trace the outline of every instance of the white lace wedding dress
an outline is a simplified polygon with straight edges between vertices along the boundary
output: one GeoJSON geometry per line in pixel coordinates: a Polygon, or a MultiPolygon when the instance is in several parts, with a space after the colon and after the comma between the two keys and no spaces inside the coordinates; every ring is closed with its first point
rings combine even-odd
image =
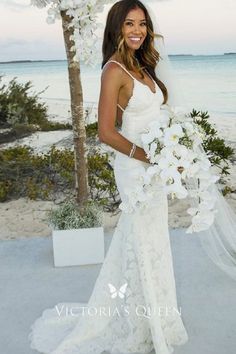
{"type": "MultiPolygon", "coordinates": [[[[168,224],[168,209],[167,198],[160,185],[157,197],[145,210],[138,210],[132,213],[126,213],[122,211],[110,246],[88,303],[65,303],[57,304],[54,308],[45,310],[42,315],[31,327],[29,338],[31,342],[31,348],[35,349],[41,353],[62,354],[100,354],[104,351],[113,354],[146,354],[155,349],[156,354],[168,354],[173,352],[173,346],[184,344],[188,338],[181,316],[181,310],[177,305],[175,281],[169,237],[168,224]]],[[[151,120],[158,119],[163,98],[160,88],[155,83],[156,93],[152,92],[150,88],[139,81],[123,68],[133,78],[133,94],[126,108],[123,113],[121,134],[141,147],[140,133],[151,120]]],[[[148,167],[146,163],[117,152],[114,165],[115,178],[122,201],[126,199],[125,190],[133,187],[135,181],[135,169],[141,166],[148,167]]]]}

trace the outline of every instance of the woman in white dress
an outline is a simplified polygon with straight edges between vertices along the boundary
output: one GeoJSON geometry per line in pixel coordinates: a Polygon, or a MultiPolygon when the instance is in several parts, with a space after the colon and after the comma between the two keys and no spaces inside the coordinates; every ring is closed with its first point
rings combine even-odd
{"type": "MultiPolygon", "coordinates": [[[[45,310],[42,316],[34,324],[30,333],[31,347],[42,353],[65,354],[100,354],[106,351],[112,354],[148,354],[154,349],[156,354],[168,354],[173,352],[173,346],[185,343],[188,339],[176,298],[176,291],[168,227],[168,210],[167,197],[161,185],[156,185],[157,197],[146,205],[145,209],[138,209],[130,214],[122,211],[110,246],[88,303],[69,304],[59,304],[52,309],[45,310]],[[69,308],[76,307],[79,316],[70,316],[58,311],[66,306],[69,308]]],[[[161,105],[168,102],[168,92],[166,87],[157,77],[155,71],[158,67],[159,55],[154,46],[153,24],[146,8],[140,1],[130,0],[123,0],[116,3],[109,12],[104,35],[103,48],[103,67],[99,105],[99,139],[117,150],[114,165],[115,178],[122,202],[126,201],[126,192],[135,186],[137,169],[141,166],[147,168],[150,164],[141,145],[140,134],[149,122],[159,118],[161,105]],[[121,129],[119,133],[115,127],[116,118],[121,122],[121,129]]]]}

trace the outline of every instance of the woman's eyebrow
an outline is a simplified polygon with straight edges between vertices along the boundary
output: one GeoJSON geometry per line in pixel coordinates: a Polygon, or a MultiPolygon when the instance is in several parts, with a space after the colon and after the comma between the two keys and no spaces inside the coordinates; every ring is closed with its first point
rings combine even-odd
{"type": "MultiPolygon", "coordinates": [[[[125,21],[129,20],[130,21],[134,22],[135,20],[128,18],[126,18],[125,21]]],[[[146,22],[146,19],[142,19],[142,20],[139,21],[141,22],[146,22]]]]}

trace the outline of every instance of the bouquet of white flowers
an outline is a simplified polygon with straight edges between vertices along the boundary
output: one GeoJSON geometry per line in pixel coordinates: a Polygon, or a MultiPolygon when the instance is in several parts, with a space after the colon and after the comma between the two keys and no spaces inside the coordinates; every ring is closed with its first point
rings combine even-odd
{"type": "Polygon", "coordinates": [[[131,191],[130,187],[126,192],[127,202],[121,202],[120,209],[130,213],[137,207],[145,207],[145,203],[156,196],[157,187],[161,185],[165,192],[173,198],[183,199],[187,197],[194,198],[196,207],[191,207],[187,211],[192,217],[192,223],[186,231],[188,233],[197,232],[208,229],[212,225],[216,211],[214,208],[215,201],[209,190],[211,185],[215,183],[220,177],[212,173],[212,167],[206,153],[201,151],[199,147],[203,142],[205,132],[199,125],[194,122],[192,117],[186,114],[181,108],[177,107],[173,108],[166,105],[161,109],[161,113],[157,120],[150,122],[148,126],[141,136],[143,147],[152,165],[146,169],[141,167],[137,172],[137,183],[131,191]],[[188,190],[185,183],[191,183],[191,179],[197,180],[197,186],[188,190]]]}

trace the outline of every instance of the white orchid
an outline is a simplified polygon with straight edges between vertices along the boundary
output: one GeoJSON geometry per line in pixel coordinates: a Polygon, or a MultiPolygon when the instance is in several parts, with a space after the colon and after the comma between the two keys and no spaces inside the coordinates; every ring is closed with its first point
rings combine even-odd
{"type": "Polygon", "coordinates": [[[174,124],[170,127],[167,127],[164,133],[164,144],[167,146],[175,145],[178,144],[179,140],[184,134],[182,127],[178,124],[174,124]]]}
{"type": "Polygon", "coordinates": [[[175,121],[181,123],[186,121],[186,111],[182,108],[184,107],[176,106],[172,107],[167,105],[166,108],[166,110],[169,114],[170,119],[173,119],[173,117],[175,121]]]}
{"type": "Polygon", "coordinates": [[[151,177],[158,175],[159,175],[160,171],[161,171],[160,167],[156,164],[157,165],[153,165],[147,168],[146,173],[151,177]]]}
{"type": "Polygon", "coordinates": [[[151,163],[156,163],[157,161],[157,157],[156,159],[157,154],[156,153],[157,147],[157,143],[155,142],[153,142],[150,147],[148,153],[149,159],[151,163]]]}
{"type": "Polygon", "coordinates": [[[207,229],[213,224],[216,211],[207,211],[205,210],[204,212],[200,212],[194,216],[193,216],[192,220],[192,224],[190,226],[186,231],[186,233],[198,232],[203,231],[207,229]]]}
{"type": "Polygon", "coordinates": [[[187,197],[188,193],[187,189],[180,183],[174,183],[170,185],[166,185],[164,188],[167,194],[170,194],[172,197],[173,199],[173,194],[176,198],[181,199],[185,199],[187,197]]]}
{"type": "Polygon", "coordinates": [[[166,157],[164,156],[159,158],[158,163],[159,167],[163,170],[165,170],[169,168],[174,167],[176,172],[178,165],[179,167],[179,161],[173,154],[166,157]]]}
{"type": "Polygon", "coordinates": [[[183,125],[186,130],[187,135],[190,136],[194,135],[195,131],[195,126],[189,122],[185,122],[184,125],[183,125]]]}
{"type": "Polygon", "coordinates": [[[189,156],[191,151],[192,150],[187,149],[184,145],[177,144],[179,145],[175,145],[172,150],[174,155],[179,158],[184,158],[189,156]]]}
{"type": "Polygon", "coordinates": [[[181,184],[181,176],[179,172],[178,171],[175,166],[170,166],[172,167],[163,168],[160,173],[160,177],[164,183],[168,185],[174,183],[178,182],[177,183],[181,184]]]}
{"type": "Polygon", "coordinates": [[[185,169],[182,175],[183,178],[191,178],[196,176],[200,169],[200,164],[197,162],[191,164],[190,165],[188,168],[189,169],[185,169]]]}
{"type": "Polygon", "coordinates": [[[144,144],[148,144],[152,142],[155,138],[160,138],[163,134],[163,133],[160,129],[160,124],[156,121],[152,121],[148,126],[147,131],[146,133],[141,135],[141,139],[143,143],[144,144]]]}
{"type": "Polygon", "coordinates": [[[211,166],[211,165],[210,161],[206,158],[202,156],[200,157],[202,158],[198,158],[199,160],[200,166],[203,171],[208,171],[211,166]]]}
{"type": "Polygon", "coordinates": [[[96,63],[100,58],[100,54],[101,50],[98,50],[98,39],[96,33],[96,31],[103,25],[98,22],[98,14],[103,11],[105,5],[109,3],[109,0],[35,0],[31,0],[31,5],[36,6],[40,8],[49,6],[46,20],[48,24],[53,24],[58,19],[60,19],[60,12],[65,10],[67,15],[71,17],[71,24],[74,28],[74,32],[72,39],[75,44],[73,49],[75,50],[74,61],[81,60],[87,64],[96,65],[96,63]]]}
{"type": "Polygon", "coordinates": [[[127,191],[128,201],[131,210],[136,207],[143,207],[157,198],[161,187],[166,194],[179,199],[190,197],[197,201],[197,207],[186,210],[192,217],[192,223],[186,232],[188,233],[201,231],[210,227],[213,223],[216,210],[214,210],[215,200],[212,195],[208,190],[211,185],[215,183],[220,177],[211,173],[211,164],[205,153],[200,151],[198,147],[202,143],[203,131],[198,125],[194,123],[191,117],[187,116],[181,107],[172,107],[166,106],[160,110],[162,111],[157,120],[151,122],[141,136],[143,147],[150,161],[153,165],[145,169],[136,169],[132,173],[136,180],[136,187],[127,191]],[[192,188],[188,189],[184,186],[183,182],[190,183],[192,188]],[[195,183],[192,185],[192,177],[195,183]],[[181,172],[178,167],[182,167],[181,172]]]}

